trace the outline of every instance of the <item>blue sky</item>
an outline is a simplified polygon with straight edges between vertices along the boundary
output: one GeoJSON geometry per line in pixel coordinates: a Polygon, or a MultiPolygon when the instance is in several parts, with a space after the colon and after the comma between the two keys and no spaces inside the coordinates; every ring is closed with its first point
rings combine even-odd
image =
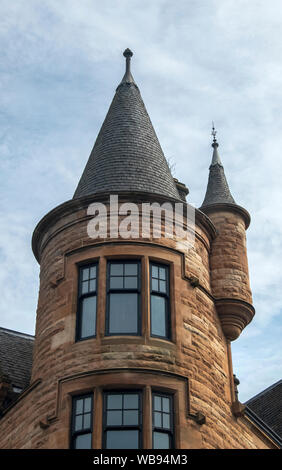
{"type": "Polygon", "coordinates": [[[231,191],[236,201],[250,212],[252,219],[247,235],[250,276],[256,317],[232,346],[234,371],[241,381],[239,398],[244,401],[281,378],[282,284],[281,250],[282,238],[281,200],[282,160],[282,43],[281,38],[282,14],[281,1],[203,0],[154,1],[118,0],[80,0],[40,1],[2,0],[0,7],[0,162],[1,166],[0,237],[0,277],[1,283],[0,326],[34,334],[39,268],[30,248],[32,233],[37,222],[50,210],[72,196],[118,84],[124,73],[123,49],[130,47],[134,53],[132,63],[133,75],[138,85],[166,157],[175,164],[174,174],[190,188],[189,201],[199,207],[204,199],[211,157],[211,120],[215,121],[218,134],[219,150],[231,191]]]}

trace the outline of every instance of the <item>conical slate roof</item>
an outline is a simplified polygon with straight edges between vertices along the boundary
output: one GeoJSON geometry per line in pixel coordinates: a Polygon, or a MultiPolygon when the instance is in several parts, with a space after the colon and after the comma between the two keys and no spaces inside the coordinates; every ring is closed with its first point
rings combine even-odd
{"type": "Polygon", "coordinates": [[[124,53],[126,60],[126,71],[121,83],[118,87],[112,102],[80,180],[74,195],[74,199],[89,195],[93,195],[101,193],[146,192],[169,197],[179,199],[179,194],[144,104],[139,90],[130,72],[130,60],[132,53],[128,48],[124,53]]]}
{"type": "Polygon", "coordinates": [[[218,145],[214,135],[214,140],[212,146],[214,149],[213,153],[212,162],[210,166],[210,170],[208,183],[206,193],[201,209],[208,205],[222,203],[227,203],[236,204],[234,199],[231,194],[225,175],[223,165],[222,165],[218,151],[218,145]]]}

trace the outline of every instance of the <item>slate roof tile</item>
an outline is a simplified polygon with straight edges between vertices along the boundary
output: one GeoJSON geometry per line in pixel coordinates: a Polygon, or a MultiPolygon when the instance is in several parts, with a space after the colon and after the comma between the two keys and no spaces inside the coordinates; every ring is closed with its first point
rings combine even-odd
{"type": "Polygon", "coordinates": [[[3,375],[7,376],[11,382],[12,386],[20,389],[24,389],[29,385],[32,365],[32,357],[34,338],[33,336],[2,328],[0,328],[0,369],[3,375]]]}
{"type": "Polygon", "coordinates": [[[130,73],[128,81],[126,75],[117,89],[114,97],[78,185],[74,195],[74,199],[89,195],[107,192],[119,193],[139,190],[145,192],[166,196],[176,199],[181,199],[157,137],[138,88],[130,73]]]}
{"type": "Polygon", "coordinates": [[[223,166],[220,159],[218,152],[218,145],[215,141],[212,145],[214,148],[212,162],[210,169],[208,183],[205,197],[201,209],[208,205],[220,203],[227,203],[236,204],[234,199],[231,194],[225,175],[223,166]]]}
{"type": "Polygon", "coordinates": [[[265,423],[282,439],[282,379],[268,388],[252,398],[245,403],[249,409],[250,409],[265,423]]]}

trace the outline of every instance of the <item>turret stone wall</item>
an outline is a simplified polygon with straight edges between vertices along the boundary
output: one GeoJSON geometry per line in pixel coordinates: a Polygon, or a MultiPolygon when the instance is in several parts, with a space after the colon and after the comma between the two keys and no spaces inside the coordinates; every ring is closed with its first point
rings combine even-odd
{"type": "MultiPolygon", "coordinates": [[[[89,392],[94,394],[93,448],[102,448],[102,391],[110,388],[137,388],[143,390],[146,403],[146,412],[144,418],[142,444],[144,448],[152,448],[152,432],[150,390],[155,387],[173,393],[175,406],[175,448],[275,448],[275,444],[244,416],[234,416],[231,406],[233,401],[231,382],[233,378],[228,357],[228,346],[215,305],[213,294],[218,292],[216,285],[216,256],[210,265],[210,255],[215,234],[212,224],[203,218],[196,223],[195,246],[188,250],[185,242],[173,238],[125,240],[121,239],[93,240],[86,234],[89,217],[83,204],[76,203],[71,210],[63,208],[47,217],[35,232],[36,253],[40,261],[40,285],[31,386],[14,406],[6,411],[0,422],[0,448],[70,448],[71,399],[74,394],[89,392]],[[106,270],[107,259],[140,259],[142,272],[142,336],[105,336],[106,270]],[[170,266],[171,284],[171,311],[172,337],[171,341],[150,337],[149,308],[149,260],[164,262],[170,266]],[[99,276],[96,338],[75,342],[77,303],[78,265],[90,260],[97,260],[99,264],[99,276]],[[197,278],[197,285],[192,281],[197,278]]],[[[236,293],[237,277],[226,280],[226,287],[234,285],[232,293],[236,293]]],[[[247,282],[242,284],[242,290],[250,301],[247,282]]],[[[229,223],[237,226],[240,234],[240,224],[230,217],[229,223]]],[[[218,257],[218,273],[224,274],[218,257]]],[[[236,237],[230,243],[236,243],[236,237]]]]}

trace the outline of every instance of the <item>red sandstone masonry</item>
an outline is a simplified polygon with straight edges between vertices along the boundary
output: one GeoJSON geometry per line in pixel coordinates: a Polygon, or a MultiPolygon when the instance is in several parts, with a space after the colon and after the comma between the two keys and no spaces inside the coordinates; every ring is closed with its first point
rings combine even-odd
{"type": "Polygon", "coordinates": [[[252,303],[252,299],[250,287],[246,246],[245,223],[242,217],[239,214],[221,211],[211,212],[209,215],[218,231],[217,238],[213,241],[210,259],[211,279],[211,286],[214,297],[227,297],[238,298],[247,302],[252,303]]]}
{"type": "Polygon", "coordinates": [[[227,218],[221,214],[222,222],[226,220],[234,229],[237,235],[231,236],[223,231],[213,246],[214,254],[211,265],[212,287],[210,283],[209,264],[210,239],[202,227],[198,226],[194,249],[186,252],[185,243],[174,240],[145,240],[122,242],[113,239],[111,243],[96,242],[87,236],[87,222],[85,210],[78,210],[50,227],[43,237],[42,246],[40,288],[37,315],[35,349],[32,376],[32,383],[41,378],[41,383],[11,408],[0,420],[0,448],[69,448],[70,394],[95,388],[99,376],[99,388],[108,383],[119,383],[117,369],[126,371],[125,375],[129,385],[139,380],[144,386],[158,383],[159,377],[152,378],[146,371],[164,371],[168,374],[162,379],[168,388],[179,387],[179,414],[177,418],[178,447],[183,448],[275,448],[273,444],[245,418],[235,418],[231,411],[230,372],[228,368],[226,340],[210,293],[212,289],[218,296],[227,291],[250,300],[247,267],[244,260],[243,234],[241,224],[231,216],[227,218]],[[143,295],[143,337],[104,337],[105,301],[105,268],[107,256],[137,256],[146,267],[150,259],[162,260],[172,265],[172,300],[173,342],[150,338],[147,320],[149,306],[148,296],[143,295]],[[77,292],[77,262],[100,258],[97,338],[75,343],[76,302],[77,292]],[[240,262],[237,269],[240,279],[228,277],[221,264],[223,258],[227,264],[234,257],[233,243],[238,244],[240,262]],[[188,418],[185,402],[189,399],[190,413],[203,412],[206,417],[206,424],[200,425],[188,418]],[[188,278],[195,275],[206,290],[192,287],[188,278]],[[225,241],[230,242],[231,252],[216,254],[216,249],[223,250],[225,241]],[[188,378],[189,396],[187,396],[183,385],[188,378]],[[216,284],[216,272],[223,284],[216,284]],[[97,372],[110,371],[101,377],[97,372]],[[174,374],[183,379],[176,380],[174,374]]]}

